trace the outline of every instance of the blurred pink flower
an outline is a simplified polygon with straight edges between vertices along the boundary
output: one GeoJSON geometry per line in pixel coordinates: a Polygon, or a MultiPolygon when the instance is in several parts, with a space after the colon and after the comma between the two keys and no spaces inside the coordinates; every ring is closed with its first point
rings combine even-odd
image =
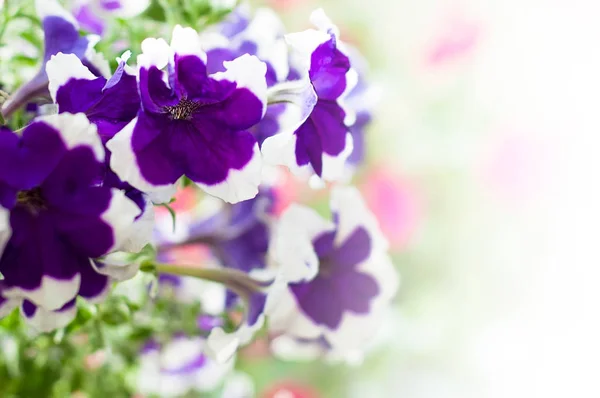
{"type": "Polygon", "coordinates": [[[539,196],[549,177],[549,144],[538,140],[530,135],[523,132],[510,132],[501,134],[492,139],[487,150],[483,154],[481,174],[482,184],[497,198],[506,203],[511,203],[520,205],[539,196]]]}
{"type": "Polygon", "coordinates": [[[262,396],[264,398],[320,398],[321,395],[312,387],[308,385],[301,384],[295,381],[284,381],[276,384],[267,390],[262,396]]]}
{"type": "Polygon", "coordinates": [[[462,58],[470,54],[479,42],[481,35],[481,29],[478,24],[467,20],[463,17],[451,17],[443,25],[439,34],[433,40],[426,53],[426,64],[431,67],[438,67],[462,58]]]}
{"type": "Polygon", "coordinates": [[[378,219],[381,229],[389,241],[392,248],[399,249],[406,247],[410,243],[413,236],[422,219],[423,204],[417,189],[411,181],[385,168],[375,168],[367,174],[361,189],[369,207],[378,219]]]}

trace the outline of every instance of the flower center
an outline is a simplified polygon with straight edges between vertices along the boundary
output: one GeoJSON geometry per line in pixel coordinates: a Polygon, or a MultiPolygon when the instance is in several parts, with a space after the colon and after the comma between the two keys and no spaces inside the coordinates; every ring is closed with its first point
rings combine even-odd
{"type": "Polygon", "coordinates": [[[165,112],[169,113],[171,118],[174,120],[189,120],[194,111],[201,107],[200,103],[190,100],[184,97],[180,101],[177,105],[173,106],[165,106],[164,108],[165,112]]]}
{"type": "Polygon", "coordinates": [[[46,202],[42,194],[41,188],[37,187],[30,190],[19,191],[17,195],[17,204],[28,209],[32,213],[37,213],[41,210],[45,209],[47,206],[46,202]]]}

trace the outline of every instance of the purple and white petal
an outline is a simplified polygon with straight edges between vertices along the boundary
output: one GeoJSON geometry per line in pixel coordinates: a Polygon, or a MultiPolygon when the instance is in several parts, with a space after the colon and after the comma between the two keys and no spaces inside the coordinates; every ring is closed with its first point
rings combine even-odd
{"type": "Polygon", "coordinates": [[[54,311],[45,309],[25,300],[21,307],[21,312],[30,324],[36,329],[41,332],[49,332],[53,330],[67,326],[75,317],[77,312],[77,308],[74,300],[65,304],[65,305],[54,311]]]}
{"type": "MultiPolygon", "coordinates": [[[[113,235],[113,245],[109,250],[122,250],[131,240],[132,235],[137,231],[135,221],[141,211],[137,205],[132,200],[127,197],[123,191],[116,189],[111,189],[112,195],[109,207],[101,216],[102,220],[111,227],[113,235]]],[[[133,242],[139,244],[140,242],[133,242]]]]}
{"type": "Polygon", "coordinates": [[[111,76],[111,71],[109,63],[106,59],[103,54],[98,52],[94,47],[100,39],[100,37],[96,35],[89,35],[88,37],[89,43],[84,55],[84,58],[90,66],[102,76],[107,79],[111,76]]]}
{"type": "Polygon", "coordinates": [[[96,271],[93,265],[93,260],[90,260],[90,267],[84,267],[80,270],[81,280],[80,288],[78,294],[79,296],[84,298],[89,302],[94,304],[101,303],[106,298],[110,291],[111,283],[110,278],[96,271]]]}
{"type": "Polygon", "coordinates": [[[173,31],[170,47],[174,55],[181,56],[192,55],[201,59],[203,63],[206,63],[207,58],[206,54],[202,49],[202,42],[197,32],[191,28],[184,28],[180,25],[176,25],[173,31]]]}
{"type": "Polygon", "coordinates": [[[233,359],[222,364],[217,363],[206,356],[205,351],[206,342],[202,337],[174,336],[173,340],[161,347],[154,344],[142,350],[140,357],[140,366],[137,376],[137,385],[139,392],[148,395],[157,395],[163,397],[179,397],[193,391],[200,392],[207,392],[212,391],[219,387],[227,375],[232,371],[234,363],[233,359]]]}
{"type": "Polygon", "coordinates": [[[84,113],[72,114],[64,113],[60,114],[47,116],[38,119],[38,120],[51,126],[59,133],[67,149],[72,149],[76,147],[83,146],[89,147],[93,152],[98,162],[104,162],[105,151],[97,131],[97,127],[89,122],[84,113]]]}
{"type": "Polygon", "coordinates": [[[336,234],[335,243],[339,245],[348,239],[357,228],[362,227],[366,229],[371,239],[371,243],[373,247],[372,252],[386,252],[388,248],[387,240],[379,228],[377,220],[366,204],[359,191],[355,187],[345,186],[338,186],[333,189],[331,195],[331,207],[332,213],[336,215],[337,232],[336,234]]]}
{"type": "Polygon", "coordinates": [[[176,191],[176,184],[174,183],[159,185],[155,185],[147,181],[142,174],[137,162],[137,157],[132,147],[132,136],[139,119],[135,118],[108,142],[106,146],[112,153],[110,164],[111,168],[122,181],[126,181],[134,187],[143,192],[148,193],[151,199],[155,203],[168,203],[176,191]]]}
{"type": "Polygon", "coordinates": [[[261,61],[255,56],[245,54],[232,61],[224,63],[226,70],[223,72],[218,72],[210,76],[218,81],[227,80],[236,83],[237,90],[246,89],[250,91],[256,98],[259,102],[260,109],[260,116],[256,122],[258,122],[266,112],[267,96],[267,86],[265,78],[267,68],[265,63],[261,61]]]}
{"type": "Polygon", "coordinates": [[[138,55],[137,63],[140,68],[150,68],[152,65],[159,69],[162,69],[168,65],[172,52],[172,51],[168,43],[162,38],[157,39],[155,38],[147,38],[141,43],[142,54],[138,55]]]}
{"type": "Polygon", "coordinates": [[[262,168],[262,159],[259,148],[257,143],[255,143],[252,150],[252,157],[242,168],[238,169],[233,168],[229,169],[225,180],[216,184],[212,185],[197,183],[204,191],[229,203],[235,203],[254,198],[258,193],[258,188],[261,182],[262,168]]]}
{"type": "Polygon", "coordinates": [[[79,26],[76,20],[71,13],[66,10],[55,0],[36,0],[35,5],[38,16],[40,20],[44,20],[45,18],[53,16],[58,17],[70,23],[78,30],[79,26]]]}
{"type": "Polygon", "coordinates": [[[313,246],[313,240],[318,236],[326,232],[333,231],[335,227],[334,224],[324,219],[313,210],[303,206],[292,204],[280,217],[271,247],[271,254],[273,258],[279,265],[280,280],[291,282],[309,281],[315,277],[319,270],[319,260],[313,246]]]}
{"type": "Polygon", "coordinates": [[[288,52],[287,45],[284,39],[285,26],[277,14],[272,9],[266,8],[260,8],[255,11],[254,16],[245,30],[238,39],[250,41],[256,44],[257,50],[256,54],[258,58],[270,64],[274,68],[277,81],[282,81],[286,79],[289,73],[288,52]]]}
{"type": "Polygon", "coordinates": [[[49,80],[49,90],[53,101],[57,103],[57,91],[68,82],[72,79],[85,80],[95,80],[96,78],[75,54],[67,54],[59,53],[52,56],[50,60],[46,63],[46,70],[49,80]]]}

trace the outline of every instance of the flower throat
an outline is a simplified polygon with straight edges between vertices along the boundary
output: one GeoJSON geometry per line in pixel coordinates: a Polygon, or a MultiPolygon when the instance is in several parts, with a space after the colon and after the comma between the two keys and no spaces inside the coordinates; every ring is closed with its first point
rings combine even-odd
{"type": "Polygon", "coordinates": [[[180,101],[177,105],[173,106],[165,106],[164,109],[170,115],[173,120],[189,120],[194,111],[201,107],[200,103],[190,100],[184,97],[180,101]]]}

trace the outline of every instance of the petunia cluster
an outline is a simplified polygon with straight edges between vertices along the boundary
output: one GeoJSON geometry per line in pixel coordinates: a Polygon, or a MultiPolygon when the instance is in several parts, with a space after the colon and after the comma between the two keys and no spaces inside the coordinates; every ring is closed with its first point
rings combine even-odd
{"type": "Polygon", "coordinates": [[[320,9],[310,15],[314,28],[289,35],[273,10],[238,7],[223,21],[200,32],[190,27],[174,26],[169,42],[161,37],[145,38],[110,63],[92,49],[104,31],[103,21],[111,15],[135,15],[147,7],[147,1],[128,8],[125,1],[79,1],[74,16],[53,0],[38,0],[37,7],[44,31],[45,47],[39,73],[11,95],[1,110],[6,120],[27,104],[52,103],[54,113],[37,116],[18,131],[0,126],[0,317],[17,308],[38,330],[47,331],[66,326],[75,317],[78,300],[99,303],[110,292],[112,283],[132,278],[142,269],[159,274],[159,295],[170,289],[175,300],[201,303],[197,336],[178,335],[172,342],[149,341],[142,353],[142,385],[162,396],[176,395],[197,387],[205,373],[224,375],[230,370],[237,347],[251,343],[258,331],[265,330],[274,353],[285,358],[325,357],[344,360],[362,350],[375,333],[397,289],[399,281],[387,252],[387,243],[357,189],[345,185],[364,157],[364,130],[371,116],[372,97],[359,54],[341,39],[339,30],[320,9]],[[290,171],[294,180],[329,189],[330,215],[324,218],[311,208],[285,202],[286,190],[281,177],[290,171]],[[94,34],[81,36],[80,28],[94,34]]]}

